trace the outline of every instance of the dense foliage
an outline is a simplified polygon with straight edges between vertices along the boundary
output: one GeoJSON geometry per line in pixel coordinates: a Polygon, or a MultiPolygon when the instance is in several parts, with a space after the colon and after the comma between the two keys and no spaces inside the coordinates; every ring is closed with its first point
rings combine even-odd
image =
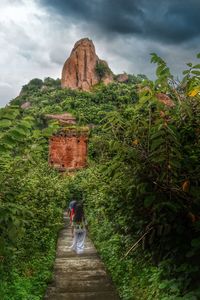
{"type": "Polygon", "coordinates": [[[184,71],[185,76],[180,84],[175,81],[164,61],[152,53],[152,61],[158,64],[156,82],[146,81],[137,86],[139,101],[134,105],[128,104],[117,111],[111,112],[106,115],[100,134],[93,137],[94,157],[97,163],[88,170],[80,180],[84,197],[88,208],[88,217],[91,223],[92,233],[97,245],[106,261],[117,285],[120,289],[123,299],[200,299],[199,280],[200,276],[199,259],[200,240],[199,236],[200,228],[200,179],[200,167],[199,163],[200,153],[200,65],[188,64],[189,70],[184,71]],[[169,95],[172,101],[167,105],[159,101],[157,95],[161,93],[169,95]],[[139,250],[135,251],[139,246],[143,246],[139,250]],[[158,268],[151,268],[152,264],[158,268]]]}
{"type": "Polygon", "coordinates": [[[19,96],[10,102],[10,105],[0,111],[0,149],[1,153],[0,166],[0,229],[1,233],[0,248],[1,261],[0,292],[1,299],[41,299],[50,276],[55,253],[55,245],[58,231],[62,225],[62,212],[72,195],[78,198],[83,198],[90,227],[90,233],[120,293],[122,300],[139,299],[189,299],[199,299],[200,295],[198,284],[200,276],[199,262],[200,200],[200,168],[199,164],[200,150],[200,65],[189,63],[182,82],[175,81],[164,61],[156,55],[152,53],[152,62],[157,63],[156,82],[149,81],[144,75],[130,76],[127,84],[114,83],[107,86],[100,84],[90,93],[61,89],[59,80],[48,78],[44,80],[34,79],[24,86],[19,96]],[[75,115],[80,125],[90,124],[91,130],[89,153],[89,168],[77,173],[75,177],[64,177],[48,167],[48,138],[58,127],[58,123],[46,120],[45,113],[61,113],[66,111],[75,115]],[[167,105],[158,100],[158,94],[168,96],[170,100],[167,105]],[[29,103],[26,109],[20,108],[23,103],[29,103]]]}
{"type": "MultiPolygon", "coordinates": [[[[61,176],[48,167],[46,156],[47,130],[39,131],[37,121],[31,116],[24,115],[23,111],[19,107],[9,106],[1,110],[0,121],[1,130],[0,141],[0,149],[1,153],[0,164],[0,230],[1,234],[0,243],[0,254],[1,260],[0,271],[1,275],[0,294],[0,299],[40,299],[46,287],[45,283],[51,276],[50,268],[54,259],[55,249],[55,244],[58,230],[62,225],[62,211],[66,204],[66,199],[68,194],[68,190],[65,180],[60,180],[61,176]]],[[[57,124],[50,124],[48,128],[48,134],[50,134],[57,128],[57,124]]]]}
{"type": "Polygon", "coordinates": [[[95,69],[96,73],[100,80],[107,75],[112,74],[112,73],[107,64],[105,61],[101,61],[101,60],[97,62],[95,69]]]}

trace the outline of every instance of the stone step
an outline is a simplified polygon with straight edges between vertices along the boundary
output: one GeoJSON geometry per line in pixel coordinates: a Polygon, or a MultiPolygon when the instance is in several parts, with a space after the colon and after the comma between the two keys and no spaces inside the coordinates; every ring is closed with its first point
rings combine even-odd
{"type": "Polygon", "coordinates": [[[113,292],[107,291],[109,292],[100,291],[98,292],[88,292],[80,293],[76,292],[72,293],[64,293],[60,292],[54,293],[50,293],[50,294],[45,296],[44,300],[119,300],[119,297],[113,292]]]}
{"type": "Polygon", "coordinates": [[[66,292],[75,292],[73,291],[80,292],[90,292],[109,291],[114,291],[113,287],[110,281],[105,277],[100,279],[94,280],[86,280],[82,281],[79,277],[77,280],[72,280],[69,278],[64,277],[62,278],[58,278],[57,276],[57,280],[53,282],[52,286],[48,288],[53,292],[54,292],[58,290],[63,293],[66,292]]]}
{"type": "MultiPolygon", "coordinates": [[[[72,239],[71,241],[60,241],[59,243],[59,247],[57,247],[57,251],[62,250],[67,251],[65,250],[70,250],[73,243],[72,239]]],[[[85,249],[89,249],[87,248],[93,249],[96,253],[96,250],[92,243],[89,241],[85,241],[84,246],[85,249]]]]}
{"type": "MultiPolygon", "coordinates": [[[[63,256],[64,255],[68,256],[72,256],[76,257],[77,256],[76,252],[75,252],[69,247],[65,245],[66,246],[59,247],[59,249],[57,251],[57,257],[63,256]]],[[[84,256],[85,253],[86,257],[88,253],[91,254],[97,255],[97,250],[96,252],[95,248],[88,246],[90,247],[85,247],[84,252],[80,254],[82,255],[80,256],[84,256]]]]}
{"type": "MultiPolygon", "coordinates": [[[[60,240],[57,244],[57,248],[64,247],[70,247],[73,243],[73,239],[71,238],[72,239],[68,239],[67,241],[64,239],[60,239],[60,240]]],[[[84,244],[86,248],[90,247],[94,249],[95,249],[94,245],[92,244],[90,240],[86,239],[84,243],[84,244]]]]}
{"type": "MultiPolygon", "coordinates": [[[[59,253],[57,255],[58,258],[67,258],[76,257],[77,255],[77,254],[71,251],[59,251],[59,253]]],[[[99,257],[96,255],[98,254],[94,252],[89,250],[85,250],[84,253],[79,254],[78,253],[79,257],[83,257],[87,258],[89,257],[94,258],[92,257],[96,258],[99,257]]]]}
{"type": "Polygon", "coordinates": [[[100,270],[102,269],[98,270],[82,271],[82,270],[75,273],[73,272],[67,272],[69,271],[63,272],[59,272],[55,273],[53,280],[54,282],[59,280],[59,278],[65,278],[69,280],[77,280],[81,278],[81,281],[88,280],[95,280],[108,278],[108,277],[105,270],[100,270]]]}
{"type": "Polygon", "coordinates": [[[103,264],[100,260],[93,257],[89,258],[85,257],[81,257],[77,256],[77,257],[60,258],[56,258],[55,263],[54,270],[57,271],[63,271],[74,272],[82,270],[95,270],[104,269],[104,265],[103,264]]]}

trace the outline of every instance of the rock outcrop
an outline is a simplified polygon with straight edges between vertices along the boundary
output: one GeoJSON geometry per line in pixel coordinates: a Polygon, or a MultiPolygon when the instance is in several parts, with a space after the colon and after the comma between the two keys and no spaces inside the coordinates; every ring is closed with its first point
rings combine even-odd
{"type": "Polygon", "coordinates": [[[175,105],[175,104],[171,98],[167,95],[163,93],[158,93],[157,92],[156,97],[158,100],[160,102],[171,108],[172,107],[176,106],[175,105]]]}
{"type": "Polygon", "coordinates": [[[58,120],[60,124],[61,125],[65,125],[76,124],[76,118],[70,114],[68,113],[65,113],[61,114],[46,114],[45,116],[47,119],[58,120]]]}
{"type": "Polygon", "coordinates": [[[116,79],[118,83],[119,82],[121,83],[128,82],[129,77],[128,76],[126,73],[121,74],[117,75],[116,79]]]}
{"type": "Polygon", "coordinates": [[[84,38],[75,43],[74,47],[69,57],[66,61],[63,68],[62,73],[61,86],[64,88],[79,89],[85,91],[89,91],[93,85],[97,84],[102,81],[107,84],[113,81],[113,76],[111,71],[105,61],[100,60],[96,54],[94,45],[92,41],[87,38],[84,38]]]}
{"type": "Polygon", "coordinates": [[[31,103],[28,101],[24,102],[21,106],[21,108],[25,110],[30,108],[31,107],[31,103]]]}

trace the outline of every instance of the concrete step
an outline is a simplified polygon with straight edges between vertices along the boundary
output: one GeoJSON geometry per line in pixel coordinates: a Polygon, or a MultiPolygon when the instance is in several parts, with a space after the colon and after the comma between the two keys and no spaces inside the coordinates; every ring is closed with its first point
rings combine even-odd
{"type": "Polygon", "coordinates": [[[81,281],[88,280],[95,280],[108,278],[108,277],[105,270],[99,269],[101,270],[93,270],[85,271],[87,270],[82,271],[82,270],[75,273],[73,272],[67,272],[69,271],[56,273],[55,272],[53,280],[54,282],[59,280],[59,278],[63,278],[64,277],[69,280],[73,280],[71,281],[77,280],[81,278],[81,281]]]}
{"type": "Polygon", "coordinates": [[[50,295],[46,295],[44,299],[47,300],[119,300],[119,297],[114,293],[116,292],[107,292],[102,291],[98,292],[88,292],[80,293],[76,292],[72,293],[64,293],[60,292],[56,293],[51,293],[50,295]]]}
{"type": "Polygon", "coordinates": [[[54,269],[56,271],[61,271],[76,272],[82,270],[95,270],[104,269],[104,265],[103,264],[100,260],[95,258],[79,257],[71,257],[66,258],[56,258],[54,269]]]}
{"type": "Polygon", "coordinates": [[[64,277],[62,278],[58,278],[57,276],[57,280],[53,282],[52,286],[48,288],[53,292],[59,290],[59,292],[70,292],[70,293],[75,291],[80,293],[83,292],[90,292],[109,291],[114,291],[113,287],[110,281],[105,277],[100,279],[94,280],[86,280],[82,281],[79,277],[77,280],[72,280],[69,278],[64,277]]]}
{"type": "MultiPolygon", "coordinates": [[[[78,254],[72,252],[73,251],[69,251],[63,252],[65,251],[60,251],[57,256],[59,258],[67,258],[74,257],[78,254]]],[[[96,258],[98,257],[97,253],[95,253],[92,251],[86,249],[84,252],[84,253],[79,254],[78,253],[79,257],[85,257],[85,258],[89,257],[93,258],[92,257],[96,258]]]]}
{"type": "MultiPolygon", "coordinates": [[[[67,241],[65,240],[60,240],[57,244],[57,248],[64,247],[70,247],[73,243],[73,239],[68,239],[67,241]]],[[[95,249],[94,245],[88,240],[86,239],[84,244],[85,244],[86,249],[87,247],[91,247],[91,248],[95,249]]]]}

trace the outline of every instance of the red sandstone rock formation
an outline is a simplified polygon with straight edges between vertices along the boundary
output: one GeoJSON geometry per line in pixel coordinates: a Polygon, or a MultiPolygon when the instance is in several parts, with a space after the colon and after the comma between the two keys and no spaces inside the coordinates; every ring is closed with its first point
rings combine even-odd
{"type": "Polygon", "coordinates": [[[107,84],[113,81],[113,77],[112,73],[107,65],[104,61],[100,60],[96,54],[94,45],[92,41],[87,38],[84,38],[75,43],[75,45],[69,57],[66,61],[63,68],[62,73],[61,86],[64,88],[79,89],[85,91],[89,91],[92,86],[102,81],[107,84]],[[96,71],[96,66],[99,62],[106,65],[107,71],[104,77],[100,79],[96,71]]]}

